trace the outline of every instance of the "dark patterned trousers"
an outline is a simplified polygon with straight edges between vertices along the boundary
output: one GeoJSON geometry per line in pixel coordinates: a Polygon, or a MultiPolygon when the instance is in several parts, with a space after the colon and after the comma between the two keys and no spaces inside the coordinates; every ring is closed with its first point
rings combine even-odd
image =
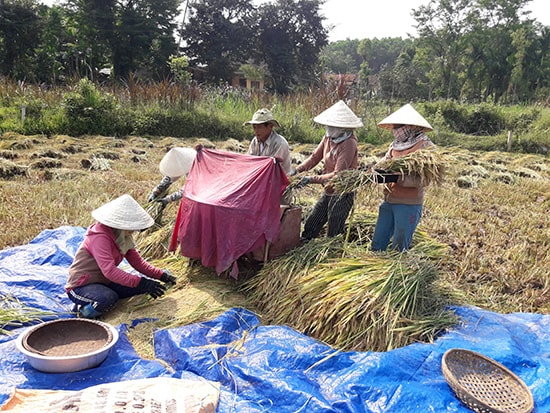
{"type": "Polygon", "coordinates": [[[324,193],[314,206],[312,211],[306,220],[302,234],[302,238],[309,239],[318,237],[324,225],[328,223],[327,228],[327,236],[332,237],[340,234],[344,232],[346,220],[353,206],[354,202],[355,194],[351,193],[343,195],[329,195],[324,193]]]}

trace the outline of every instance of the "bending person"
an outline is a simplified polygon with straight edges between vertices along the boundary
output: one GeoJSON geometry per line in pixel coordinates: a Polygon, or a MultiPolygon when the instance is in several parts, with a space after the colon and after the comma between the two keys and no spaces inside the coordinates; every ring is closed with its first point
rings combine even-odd
{"type": "Polygon", "coordinates": [[[126,194],[92,211],[92,217],[97,221],[89,227],[69,269],[69,275],[65,287],[68,297],[76,305],[74,310],[80,316],[87,318],[95,318],[111,310],[120,299],[146,293],[155,298],[162,296],[166,289],[166,284],[172,285],[176,283],[176,279],[169,271],[158,268],[150,264],[139,254],[133,239],[133,233],[150,227],[155,221],[130,195],[126,194]],[[139,274],[130,273],[118,267],[124,258],[139,274]]]}
{"type": "Polygon", "coordinates": [[[161,180],[152,190],[147,201],[151,202],[155,201],[160,203],[164,209],[168,203],[179,201],[183,195],[183,187],[176,191],[168,195],[168,191],[171,185],[182,177],[187,175],[191,167],[197,152],[191,148],[176,148],[169,149],[159,164],[159,169],[164,176],[161,180]]]}

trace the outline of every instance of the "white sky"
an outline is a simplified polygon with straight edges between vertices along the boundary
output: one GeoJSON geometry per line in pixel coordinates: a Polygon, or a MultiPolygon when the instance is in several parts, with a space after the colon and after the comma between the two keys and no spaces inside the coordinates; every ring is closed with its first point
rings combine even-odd
{"type": "MultiPolygon", "coordinates": [[[[325,26],[330,25],[335,26],[329,33],[329,41],[352,39],[399,37],[406,38],[409,34],[416,37],[415,21],[411,14],[412,9],[416,9],[421,5],[429,4],[429,0],[327,0],[321,8],[322,14],[326,17],[325,26]]],[[[550,0],[532,0],[525,9],[532,12],[530,17],[550,27],[550,0]]]]}

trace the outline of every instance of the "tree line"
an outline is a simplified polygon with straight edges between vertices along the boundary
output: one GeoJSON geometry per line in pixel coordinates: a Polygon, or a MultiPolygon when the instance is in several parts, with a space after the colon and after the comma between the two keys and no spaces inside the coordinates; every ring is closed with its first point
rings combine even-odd
{"type": "Polygon", "coordinates": [[[107,69],[111,80],[122,82],[137,78],[144,81],[159,81],[171,78],[188,79],[177,75],[188,66],[203,70],[206,82],[213,84],[228,82],[236,71],[243,71],[248,77],[267,79],[270,91],[283,94],[296,90],[322,86],[327,74],[356,74],[358,91],[367,96],[390,100],[421,100],[450,99],[466,102],[518,103],[548,100],[550,89],[550,27],[541,24],[524,10],[531,0],[432,0],[412,11],[416,23],[417,35],[409,38],[353,39],[329,43],[327,26],[320,10],[323,0],[275,0],[257,5],[251,0],[109,0],[64,0],[50,7],[35,0],[3,0],[0,4],[0,76],[16,80],[54,85],[84,78],[97,81],[107,69]]]}

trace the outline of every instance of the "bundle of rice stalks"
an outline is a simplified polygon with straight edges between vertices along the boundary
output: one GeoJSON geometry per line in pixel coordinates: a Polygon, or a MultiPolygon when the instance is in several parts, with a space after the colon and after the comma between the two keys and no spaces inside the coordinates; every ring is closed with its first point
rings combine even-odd
{"type": "Polygon", "coordinates": [[[285,189],[281,197],[282,200],[286,200],[282,202],[284,202],[288,204],[294,204],[295,197],[296,191],[303,187],[299,185],[300,180],[301,182],[302,176],[298,176],[291,179],[289,184],[285,189]]]}
{"type": "Polygon", "coordinates": [[[159,259],[164,257],[168,254],[168,250],[175,223],[175,220],[164,225],[154,224],[154,229],[140,232],[136,237],[136,243],[142,256],[148,260],[155,259],[159,259]]]}
{"type": "Polygon", "coordinates": [[[342,350],[363,350],[384,351],[419,341],[429,342],[441,331],[457,322],[454,314],[445,310],[449,295],[437,287],[438,274],[436,264],[445,254],[446,247],[429,238],[425,232],[417,231],[416,245],[406,253],[389,252],[376,254],[365,251],[365,245],[352,242],[344,244],[341,237],[315,239],[283,256],[266,264],[257,276],[246,283],[244,288],[250,301],[264,318],[264,322],[288,325],[342,350]]]}
{"type": "Polygon", "coordinates": [[[406,175],[415,175],[419,176],[423,185],[436,184],[438,185],[443,183],[444,178],[448,161],[443,154],[435,150],[426,149],[416,151],[402,157],[381,161],[375,167],[384,170],[406,175]]]}
{"type": "Polygon", "coordinates": [[[343,350],[362,350],[385,351],[400,347],[419,341],[432,341],[435,334],[455,324],[457,320],[452,313],[445,310],[445,302],[434,289],[434,283],[437,277],[436,268],[429,262],[410,253],[379,256],[370,253],[358,258],[351,258],[324,263],[308,273],[302,278],[299,292],[301,300],[308,306],[303,315],[293,327],[343,350]]]}
{"type": "MultiPolygon", "coordinates": [[[[148,203],[144,208],[154,220],[155,224],[148,230],[156,230],[162,226],[162,219],[164,208],[161,203],[154,201],[148,203]]],[[[160,198],[164,196],[160,196],[160,198]]]]}
{"type": "Polygon", "coordinates": [[[337,193],[342,194],[352,193],[362,188],[370,186],[375,189],[376,185],[375,171],[368,171],[357,169],[353,170],[347,170],[341,171],[331,180],[337,193]]]}
{"type": "Polygon", "coordinates": [[[246,293],[248,298],[258,312],[262,313],[267,322],[277,324],[287,324],[298,316],[303,310],[300,300],[294,300],[297,296],[300,280],[308,271],[319,263],[338,256],[342,255],[342,241],[340,237],[326,238],[316,238],[301,246],[274,260],[266,262],[260,272],[242,285],[242,290],[246,293]]]}
{"type": "Polygon", "coordinates": [[[0,334],[9,335],[9,328],[21,327],[26,324],[39,321],[46,317],[50,317],[56,314],[51,312],[33,308],[22,304],[16,297],[9,295],[2,295],[0,297],[0,334]]]}

